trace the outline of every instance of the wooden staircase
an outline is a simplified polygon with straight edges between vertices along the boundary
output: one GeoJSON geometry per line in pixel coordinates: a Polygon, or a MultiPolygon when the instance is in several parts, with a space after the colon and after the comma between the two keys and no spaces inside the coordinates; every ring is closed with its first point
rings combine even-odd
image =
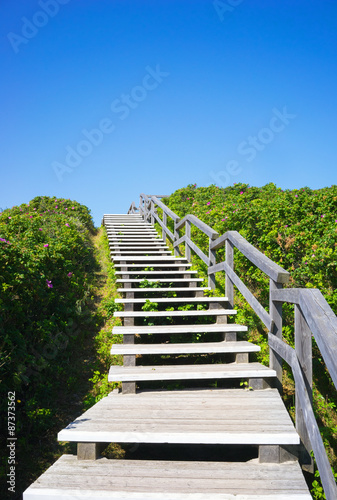
{"type": "Polygon", "coordinates": [[[186,258],[171,253],[152,225],[138,214],[120,215],[104,215],[118,285],[124,285],[117,289],[123,297],[115,301],[124,305],[124,310],[114,313],[123,320],[123,326],[114,327],[113,334],[123,334],[123,344],[112,345],[111,353],[124,356],[124,366],[112,366],[109,372],[109,381],[122,381],[122,391],[115,390],[58,433],[58,440],[78,443],[77,456],[64,455],[25,491],[24,500],[58,499],[173,500],[311,500],[299,462],[300,438],[276,388],[276,370],[249,360],[250,356],[259,351],[260,347],[241,339],[248,327],[234,323],[236,313],[226,297],[207,297],[208,287],[199,286],[202,282],[186,258]],[[115,460],[100,457],[100,452],[109,443],[134,443],[137,450],[148,449],[148,456],[140,454],[140,459],[115,460]],[[161,459],[153,459],[159,451],[161,459]]]}

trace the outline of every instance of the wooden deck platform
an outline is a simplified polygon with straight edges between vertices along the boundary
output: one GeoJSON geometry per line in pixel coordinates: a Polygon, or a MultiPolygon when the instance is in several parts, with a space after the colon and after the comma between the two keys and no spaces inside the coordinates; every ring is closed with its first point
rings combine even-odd
{"type": "Polygon", "coordinates": [[[161,391],[146,391],[135,394],[112,394],[104,398],[69,425],[58,434],[58,441],[93,442],[125,442],[212,444],[281,445],[299,445],[299,437],[287,412],[277,390],[271,389],[257,391],[210,389],[204,390],[161,391]]]}
{"type": "Polygon", "coordinates": [[[76,456],[64,455],[54,464],[34,483],[24,492],[24,500],[40,500],[44,497],[53,500],[78,500],[82,499],[95,500],[107,499],[112,500],[312,500],[299,466],[296,462],[280,464],[259,464],[253,461],[243,463],[209,462],[154,461],[130,460],[111,460],[103,458],[93,461],[78,461],[76,456]]]}

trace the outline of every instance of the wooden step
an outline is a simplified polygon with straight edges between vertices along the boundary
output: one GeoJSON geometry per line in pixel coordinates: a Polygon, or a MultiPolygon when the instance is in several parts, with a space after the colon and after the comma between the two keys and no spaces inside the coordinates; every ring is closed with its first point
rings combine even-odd
{"type": "Polygon", "coordinates": [[[163,261],[170,262],[175,262],[180,261],[188,264],[188,261],[183,257],[176,257],[171,255],[157,256],[118,256],[118,255],[113,257],[113,260],[123,261],[138,262],[144,261],[149,262],[163,261]]]}
{"type": "Polygon", "coordinates": [[[193,270],[177,271],[179,270],[173,271],[157,271],[153,270],[151,271],[116,271],[115,274],[118,275],[122,275],[126,274],[131,275],[166,275],[175,275],[194,274],[198,274],[198,271],[193,270]]]}
{"type": "Polygon", "coordinates": [[[190,267],[193,265],[191,264],[183,264],[171,263],[173,264],[167,263],[163,263],[159,264],[157,263],[151,264],[145,263],[133,264],[135,263],[129,264],[114,263],[114,267],[118,267],[137,268],[143,268],[147,267],[158,268],[166,268],[170,269],[171,268],[190,267]]]}
{"type": "Polygon", "coordinates": [[[296,461],[280,464],[260,464],[255,460],[248,462],[220,462],[148,460],[121,460],[102,458],[95,460],[78,461],[76,455],[63,455],[24,492],[23,500],[49,499],[54,500],[72,500],[84,498],[92,500],[232,500],[282,500],[312,500],[299,465],[296,461]]]}
{"type": "Polygon", "coordinates": [[[111,395],[102,399],[58,434],[58,441],[121,443],[175,443],[198,444],[287,445],[298,445],[300,440],[288,413],[277,390],[271,389],[248,391],[241,389],[210,389],[202,390],[162,391],[140,392],[131,395],[123,394],[111,395]]]}
{"type": "MultiPolygon", "coordinates": [[[[156,283],[181,283],[200,282],[205,281],[201,278],[193,278],[195,277],[187,278],[175,278],[174,277],[170,278],[146,279],[146,281],[156,283]]],[[[140,283],[145,281],[145,278],[132,278],[128,279],[124,278],[126,279],[118,279],[117,278],[116,283],[140,283]]]]}
{"type": "Polygon", "coordinates": [[[139,293],[144,292],[148,293],[149,292],[158,292],[162,293],[171,292],[198,292],[206,290],[210,290],[210,288],[208,287],[174,287],[170,288],[168,287],[162,288],[119,288],[118,287],[117,292],[121,293],[126,292],[139,293]]]}
{"type": "Polygon", "coordinates": [[[259,352],[261,348],[260,347],[249,342],[243,341],[230,342],[223,341],[219,342],[193,343],[181,343],[143,344],[113,344],[111,348],[111,355],[129,355],[166,354],[186,354],[219,353],[228,353],[232,354],[241,353],[259,352]]]}
{"type": "Polygon", "coordinates": [[[193,317],[210,316],[233,315],[237,314],[237,311],[232,309],[210,309],[206,310],[190,310],[184,311],[179,310],[169,311],[118,311],[114,312],[114,317],[128,318],[157,317],[193,317]]]}
{"type": "Polygon", "coordinates": [[[132,249],[128,251],[124,250],[117,251],[112,251],[111,250],[110,255],[115,257],[119,255],[124,256],[129,256],[130,254],[134,255],[138,255],[138,256],[142,254],[145,256],[151,256],[149,255],[157,256],[161,254],[166,255],[172,253],[168,250],[150,250],[136,251],[132,249]]]}
{"type": "Polygon", "coordinates": [[[148,302],[155,303],[210,303],[215,303],[228,302],[228,297],[175,297],[171,298],[165,297],[155,297],[153,298],[127,298],[115,299],[115,303],[144,303],[148,302]]]}
{"type": "Polygon", "coordinates": [[[214,324],[196,325],[170,325],[148,326],[117,326],[113,327],[112,332],[114,334],[121,334],[132,335],[136,334],[140,335],[145,334],[173,334],[196,333],[204,333],[208,332],[217,333],[224,333],[245,332],[249,330],[246,326],[235,324],[214,324]]]}
{"type": "Polygon", "coordinates": [[[120,366],[114,365],[110,367],[108,378],[108,382],[115,382],[119,381],[124,382],[178,380],[185,380],[226,379],[233,379],[270,378],[276,377],[275,371],[259,363],[229,363],[225,364],[216,364],[174,365],[136,366],[120,366]]]}

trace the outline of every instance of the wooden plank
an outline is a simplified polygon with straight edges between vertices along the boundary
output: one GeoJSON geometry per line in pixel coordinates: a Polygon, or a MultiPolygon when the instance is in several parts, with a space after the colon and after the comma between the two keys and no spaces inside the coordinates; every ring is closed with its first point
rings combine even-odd
{"type": "Polygon", "coordinates": [[[184,344],[186,343],[172,344],[167,343],[161,344],[136,344],[127,346],[122,344],[116,344],[112,345],[111,352],[112,355],[135,354],[145,355],[146,354],[176,354],[199,353],[238,353],[259,352],[261,348],[258,346],[246,341],[230,342],[221,341],[223,342],[192,343],[184,344]]]}
{"type": "Polygon", "coordinates": [[[162,276],[163,275],[167,276],[168,275],[181,275],[190,274],[190,275],[194,274],[198,274],[198,272],[193,270],[177,271],[179,270],[173,271],[159,271],[154,270],[150,271],[116,271],[115,274],[118,275],[126,274],[131,275],[144,275],[149,276],[158,275],[162,276]]]}
{"type": "Polygon", "coordinates": [[[171,298],[165,297],[141,298],[126,299],[124,298],[119,299],[115,299],[115,303],[144,303],[148,301],[155,303],[202,303],[219,303],[228,301],[227,297],[208,297],[175,297],[171,298]]]}
{"type": "Polygon", "coordinates": [[[114,317],[130,318],[131,317],[135,318],[140,317],[187,317],[194,316],[198,317],[205,316],[231,315],[237,314],[237,311],[232,309],[210,309],[206,310],[192,310],[182,311],[178,310],[168,311],[118,311],[114,312],[114,317]]]}
{"type": "Polygon", "coordinates": [[[165,233],[166,234],[170,237],[171,240],[174,240],[174,236],[172,232],[169,229],[159,217],[157,213],[153,212],[151,212],[151,213],[155,219],[159,224],[165,233]]]}
{"type": "Polygon", "coordinates": [[[245,332],[249,329],[244,325],[230,324],[220,324],[212,323],[214,324],[196,325],[185,325],[145,326],[128,327],[124,326],[117,326],[113,327],[113,334],[119,334],[167,334],[193,333],[218,332],[222,333],[229,332],[245,332]]]}
{"type": "Polygon", "coordinates": [[[155,196],[152,196],[151,198],[157,206],[158,206],[175,222],[179,221],[180,219],[180,217],[171,210],[155,196]]]}
{"type": "Polygon", "coordinates": [[[303,412],[303,420],[306,424],[306,427],[319,471],[323,486],[327,499],[334,500],[337,496],[337,487],[325,449],[312,407],[303,377],[300,365],[297,358],[296,351],[274,335],[269,334],[269,345],[291,366],[295,380],[296,392],[298,398],[303,412]]]}
{"type": "MultiPolygon", "coordinates": [[[[209,288],[207,287],[185,287],[181,286],[183,287],[172,287],[150,288],[132,288],[132,292],[134,293],[151,292],[163,293],[170,292],[202,292],[205,290],[209,290],[209,288]]],[[[121,293],[126,292],[131,289],[123,288],[119,288],[118,287],[117,292],[121,293]]]]}
{"type": "Polygon", "coordinates": [[[193,265],[192,264],[185,263],[187,264],[165,263],[158,264],[154,263],[150,265],[147,263],[141,264],[143,263],[135,264],[134,263],[125,265],[125,264],[116,263],[115,262],[114,267],[122,267],[120,266],[131,268],[142,268],[146,267],[161,268],[165,269],[166,268],[170,269],[171,268],[190,267],[193,265]]]}
{"type": "MultiPolygon", "coordinates": [[[[146,279],[147,280],[146,281],[155,283],[159,282],[160,283],[165,283],[169,282],[170,283],[180,283],[199,282],[203,282],[203,278],[193,278],[195,277],[187,278],[176,278],[172,277],[170,278],[154,278],[146,279]]],[[[138,283],[143,282],[146,278],[131,278],[129,279],[118,279],[117,278],[116,283],[138,283]]]]}
{"type": "Polygon", "coordinates": [[[113,460],[104,458],[94,461],[87,461],[84,465],[71,455],[64,455],[43,474],[24,494],[24,500],[34,500],[44,498],[62,498],[66,496],[68,500],[83,497],[93,500],[108,498],[112,500],[230,500],[234,498],[238,500],[261,500],[261,496],[266,500],[312,500],[298,463],[265,465],[252,463],[204,462],[113,460]]]}
{"type": "Polygon", "coordinates": [[[132,395],[120,395],[104,398],[82,415],[59,434],[58,439],[64,441],[91,441],[93,434],[99,442],[152,442],[216,444],[299,444],[299,438],[277,390],[252,391],[236,390],[187,391],[157,391],[132,395]],[[184,416],[185,424],[179,420],[179,425],[172,417],[167,421],[165,415],[169,415],[174,410],[180,409],[180,416],[184,416]],[[206,425],[211,411],[214,421],[206,425]],[[237,404],[230,409],[232,400],[237,400],[237,404]],[[272,409],[271,413],[265,411],[265,405],[272,409]],[[251,423],[255,411],[257,422],[251,423]],[[142,413],[146,420],[138,418],[142,413]],[[125,424],[125,418],[130,420],[125,424]]]}
{"type": "Polygon", "coordinates": [[[170,255],[164,255],[162,256],[123,256],[114,256],[114,260],[119,260],[135,262],[140,261],[170,261],[175,262],[180,261],[185,262],[185,258],[183,257],[177,257],[170,255]]]}
{"type": "Polygon", "coordinates": [[[217,232],[205,223],[203,222],[198,218],[192,214],[188,214],[182,219],[178,222],[176,227],[178,231],[179,230],[183,227],[186,222],[188,222],[192,223],[192,224],[203,232],[213,240],[214,240],[219,237],[219,233],[217,232]]]}
{"type": "Polygon", "coordinates": [[[270,316],[267,312],[246,286],[240,279],[234,271],[230,268],[226,262],[224,264],[224,268],[227,275],[232,282],[238,289],[247,301],[254,311],[265,325],[270,332],[272,325],[272,320],[270,316]]]}
{"type": "Polygon", "coordinates": [[[277,282],[284,283],[288,283],[290,274],[280,266],[275,263],[252,245],[236,231],[228,231],[213,242],[211,248],[215,250],[222,247],[226,240],[229,240],[244,255],[254,264],[272,279],[277,282]]]}

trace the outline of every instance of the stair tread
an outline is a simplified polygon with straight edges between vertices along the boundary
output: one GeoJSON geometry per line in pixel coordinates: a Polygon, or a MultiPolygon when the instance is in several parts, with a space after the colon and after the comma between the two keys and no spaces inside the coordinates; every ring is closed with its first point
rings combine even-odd
{"type": "Polygon", "coordinates": [[[176,267],[191,267],[192,265],[193,264],[184,263],[186,264],[168,263],[155,263],[150,266],[148,265],[150,264],[140,264],[142,263],[137,264],[131,263],[133,264],[123,264],[117,263],[116,262],[115,267],[135,267],[139,268],[146,267],[156,267],[161,268],[161,267],[165,268],[176,267]]]}
{"type": "Polygon", "coordinates": [[[232,324],[214,324],[196,325],[171,325],[149,326],[117,326],[113,327],[113,334],[163,334],[172,333],[170,334],[179,333],[193,333],[216,332],[224,333],[225,332],[245,332],[249,329],[244,325],[232,324]]]}
{"type": "Polygon", "coordinates": [[[142,355],[149,354],[179,354],[202,353],[238,353],[259,352],[261,348],[258,346],[246,341],[238,341],[232,342],[223,341],[219,342],[193,343],[173,343],[151,344],[113,344],[111,348],[111,355],[133,355],[138,354],[142,355]]]}
{"type": "MultiPolygon", "coordinates": [[[[195,282],[201,282],[205,281],[201,278],[193,278],[195,277],[187,278],[175,278],[171,277],[173,278],[151,278],[146,280],[146,281],[151,282],[159,282],[163,283],[168,282],[184,282],[188,283],[192,281],[195,282]]],[[[131,278],[129,279],[117,279],[116,282],[119,283],[136,283],[143,282],[145,278],[131,278]]]]}
{"type": "Polygon", "coordinates": [[[124,292],[130,292],[134,293],[145,292],[179,292],[198,292],[206,290],[211,290],[211,288],[209,287],[162,287],[160,288],[119,288],[118,287],[117,292],[121,293],[124,292]]]}
{"type": "Polygon", "coordinates": [[[24,494],[23,500],[36,500],[35,493],[41,495],[41,490],[45,490],[45,498],[70,498],[69,491],[73,491],[73,498],[85,497],[94,500],[102,499],[123,500],[232,500],[234,494],[236,500],[268,500],[312,500],[311,496],[298,463],[268,464],[260,464],[254,461],[240,463],[224,462],[147,460],[124,460],[101,458],[94,460],[78,461],[76,455],[66,455],[62,456],[29,487],[24,494]]]}
{"type": "Polygon", "coordinates": [[[141,298],[127,298],[115,299],[115,303],[144,303],[148,301],[152,303],[163,303],[167,302],[176,303],[198,303],[196,302],[205,303],[210,302],[208,303],[216,302],[214,303],[223,302],[227,302],[229,298],[225,297],[208,297],[163,297],[141,298]]]}
{"type": "Polygon", "coordinates": [[[115,274],[118,275],[128,274],[129,275],[174,275],[193,274],[197,274],[198,272],[199,271],[191,270],[187,270],[181,271],[175,270],[177,271],[157,271],[153,270],[151,271],[116,271],[115,274]]]}
{"type": "Polygon", "coordinates": [[[247,445],[272,444],[299,444],[299,437],[279,394],[276,389],[267,389],[259,391],[246,391],[242,389],[210,389],[206,391],[147,391],[130,395],[124,394],[110,395],[102,399],[59,433],[58,441],[93,442],[123,442],[223,444],[243,444],[247,445]]]}
{"type": "Polygon", "coordinates": [[[171,311],[118,311],[114,312],[114,317],[123,317],[127,318],[134,317],[165,317],[169,316],[176,317],[199,316],[204,316],[227,315],[232,315],[237,314],[237,311],[232,309],[208,309],[206,310],[193,310],[181,311],[177,310],[171,311]]]}
{"type": "Polygon", "coordinates": [[[108,380],[112,382],[121,381],[125,382],[129,381],[180,380],[210,379],[219,378],[223,379],[244,378],[268,378],[277,376],[275,371],[258,363],[228,363],[222,364],[167,365],[143,366],[144,365],[134,366],[120,366],[112,365],[109,371],[108,380]]]}
{"type": "Polygon", "coordinates": [[[178,257],[171,255],[166,255],[164,256],[142,256],[144,257],[136,256],[115,256],[114,255],[113,260],[134,261],[140,261],[144,260],[147,261],[151,261],[153,260],[154,262],[159,260],[166,261],[170,261],[175,262],[180,261],[189,264],[189,262],[183,257],[178,257]]]}

